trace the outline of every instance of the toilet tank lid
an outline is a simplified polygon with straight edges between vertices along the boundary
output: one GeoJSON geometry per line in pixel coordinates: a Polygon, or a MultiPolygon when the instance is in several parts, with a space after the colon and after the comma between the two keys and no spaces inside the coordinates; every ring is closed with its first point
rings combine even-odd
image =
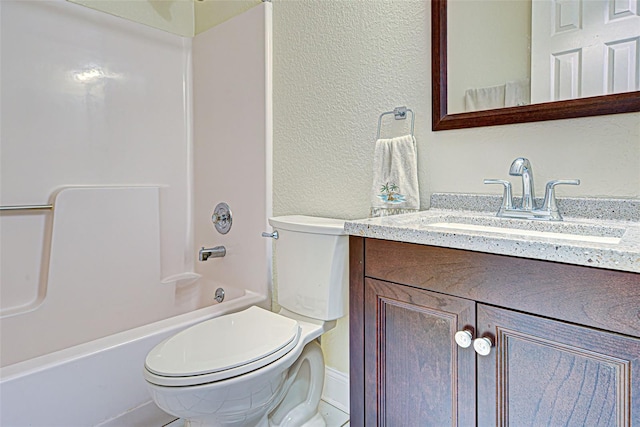
{"type": "Polygon", "coordinates": [[[344,230],[344,226],[345,220],[299,215],[291,215],[289,216],[282,216],[269,218],[269,223],[272,227],[284,230],[302,232],[319,234],[340,235],[344,235],[348,234],[344,230]]]}

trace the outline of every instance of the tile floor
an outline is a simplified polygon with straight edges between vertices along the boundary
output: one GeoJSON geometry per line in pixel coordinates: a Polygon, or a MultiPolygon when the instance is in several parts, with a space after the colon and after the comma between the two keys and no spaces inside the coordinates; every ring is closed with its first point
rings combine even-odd
{"type": "MultiPolygon", "coordinates": [[[[323,401],[321,401],[319,408],[322,415],[325,419],[327,423],[327,427],[349,427],[349,415],[345,413],[339,409],[323,401]]],[[[162,427],[184,427],[184,422],[178,419],[162,427]]]]}

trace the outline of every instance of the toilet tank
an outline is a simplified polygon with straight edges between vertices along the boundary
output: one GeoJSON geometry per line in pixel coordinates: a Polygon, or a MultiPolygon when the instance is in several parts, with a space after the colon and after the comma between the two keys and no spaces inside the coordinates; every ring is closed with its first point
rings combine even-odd
{"type": "Polygon", "coordinates": [[[304,316],[322,320],[333,320],[348,314],[348,236],[343,229],[345,220],[294,215],[270,218],[269,223],[278,233],[278,238],[275,242],[275,276],[277,283],[277,299],[280,306],[304,316]]]}

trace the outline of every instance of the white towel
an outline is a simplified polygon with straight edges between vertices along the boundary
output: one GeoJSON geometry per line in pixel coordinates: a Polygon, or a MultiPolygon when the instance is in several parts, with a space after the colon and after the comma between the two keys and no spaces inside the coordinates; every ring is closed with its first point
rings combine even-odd
{"type": "Polygon", "coordinates": [[[508,81],[505,86],[505,107],[519,106],[528,105],[530,104],[530,83],[529,79],[521,79],[523,80],[512,81],[508,81]]]}
{"type": "Polygon", "coordinates": [[[499,85],[499,86],[471,89],[465,90],[465,105],[466,111],[473,111],[495,109],[504,107],[505,95],[505,85],[499,85]]]}
{"type": "Polygon", "coordinates": [[[371,217],[377,217],[418,211],[420,206],[417,167],[417,156],[414,136],[409,135],[388,139],[379,139],[375,145],[373,168],[373,181],[371,199],[371,217]]]}

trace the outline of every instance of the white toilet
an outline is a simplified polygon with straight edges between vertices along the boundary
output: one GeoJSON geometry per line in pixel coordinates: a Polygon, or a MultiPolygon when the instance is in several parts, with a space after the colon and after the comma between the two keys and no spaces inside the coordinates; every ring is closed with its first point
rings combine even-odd
{"type": "Polygon", "coordinates": [[[304,216],[283,216],[269,219],[269,223],[279,233],[276,243],[276,268],[278,287],[278,302],[283,308],[277,314],[258,307],[251,307],[243,311],[218,317],[193,326],[160,343],[148,354],[145,363],[144,375],[153,399],[162,410],[185,420],[185,426],[270,426],[309,427],[326,425],[318,410],[324,380],[324,362],[320,347],[315,339],[335,326],[335,320],[347,314],[348,270],[348,237],[343,230],[344,221],[304,216]]]}

